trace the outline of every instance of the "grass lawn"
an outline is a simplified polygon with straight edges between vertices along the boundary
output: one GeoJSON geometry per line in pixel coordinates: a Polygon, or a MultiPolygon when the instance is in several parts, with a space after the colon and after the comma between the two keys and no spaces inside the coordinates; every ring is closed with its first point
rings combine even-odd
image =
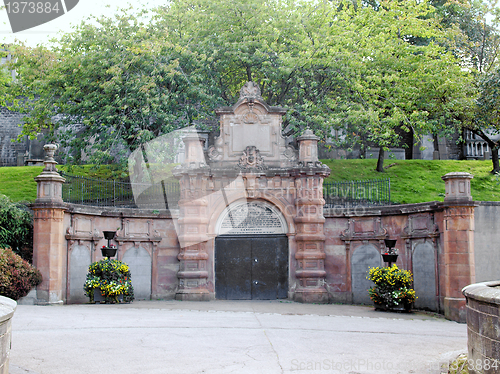
{"type": "MultiPolygon", "coordinates": [[[[483,201],[500,201],[500,177],[490,174],[492,167],[491,161],[437,161],[415,160],[385,160],[384,165],[386,169],[384,173],[375,172],[376,160],[363,160],[321,160],[331,168],[332,172],[326,181],[341,181],[391,178],[391,200],[395,203],[414,203],[432,201],[443,201],[445,192],[444,183],[440,177],[450,172],[470,172],[474,177],[471,182],[473,200],[483,201]]],[[[33,178],[41,173],[43,167],[0,167],[0,193],[8,196],[14,201],[33,201],[36,197],[36,184],[33,178]]],[[[124,177],[118,171],[109,169],[105,167],[96,168],[86,167],[73,167],[70,173],[78,175],[85,175],[95,178],[106,178],[110,179],[124,177]]]]}
{"type": "Polygon", "coordinates": [[[391,182],[391,199],[393,203],[415,203],[431,201],[443,201],[445,192],[445,185],[441,177],[450,172],[470,172],[474,177],[471,182],[471,191],[474,200],[483,201],[500,201],[500,177],[491,174],[492,166],[491,161],[464,160],[460,161],[394,160],[384,160],[385,173],[379,173],[375,171],[377,160],[360,160],[321,160],[331,168],[332,172],[327,181],[359,180],[389,178],[391,182]]]}
{"type": "Polygon", "coordinates": [[[34,178],[41,173],[43,166],[27,166],[23,167],[0,167],[0,193],[8,196],[14,201],[34,201],[36,197],[36,188],[37,186],[34,178]]]}

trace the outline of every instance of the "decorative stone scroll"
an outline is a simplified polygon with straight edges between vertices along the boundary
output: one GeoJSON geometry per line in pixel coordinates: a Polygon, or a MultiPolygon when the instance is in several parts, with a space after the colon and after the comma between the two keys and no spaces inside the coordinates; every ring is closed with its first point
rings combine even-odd
{"type": "Polygon", "coordinates": [[[278,210],[272,205],[260,201],[258,202],[252,202],[248,203],[244,202],[233,204],[226,208],[222,214],[217,226],[218,235],[273,234],[283,234],[287,233],[287,228],[286,221],[278,210]]]}

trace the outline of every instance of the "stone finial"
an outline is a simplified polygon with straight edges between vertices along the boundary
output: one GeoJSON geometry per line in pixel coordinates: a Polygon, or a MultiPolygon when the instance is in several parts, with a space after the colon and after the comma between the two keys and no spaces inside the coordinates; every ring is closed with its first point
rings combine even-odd
{"type": "Polygon", "coordinates": [[[185,145],[185,159],[183,164],[190,166],[199,167],[207,164],[206,163],[205,158],[203,150],[203,145],[204,139],[200,137],[196,131],[189,131],[187,135],[182,139],[185,145]]]}
{"type": "Polygon", "coordinates": [[[56,167],[57,163],[54,158],[54,154],[58,148],[58,144],[46,144],[44,147],[45,155],[44,164],[45,166],[41,174],[34,178],[37,183],[37,197],[36,202],[53,203],[62,203],[62,184],[66,180],[58,174],[56,167]]]}
{"type": "Polygon", "coordinates": [[[470,180],[474,177],[470,173],[462,172],[451,172],[441,177],[445,182],[445,195],[444,202],[467,202],[472,201],[471,189],[470,184],[470,180]]]}
{"type": "Polygon", "coordinates": [[[44,162],[45,168],[43,169],[44,171],[53,172],[57,172],[57,171],[56,167],[57,163],[54,158],[55,153],[58,149],[58,145],[50,143],[51,144],[46,144],[44,147],[45,155],[44,162]]]}
{"type": "Polygon", "coordinates": [[[259,87],[255,82],[249,81],[241,88],[240,93],[240,100],[246,98],[262,98],[261,95],[261,91],[259,87]]]}
{"type": "Polygon", "coordinates": [[[299,162],[308,163],[314,163],[318,161],[318,150],[317,145],[319,137],[315,136],[311,129],[307,128],[303,135],[300,136],[296,139],[299,143],[299,162]]]}

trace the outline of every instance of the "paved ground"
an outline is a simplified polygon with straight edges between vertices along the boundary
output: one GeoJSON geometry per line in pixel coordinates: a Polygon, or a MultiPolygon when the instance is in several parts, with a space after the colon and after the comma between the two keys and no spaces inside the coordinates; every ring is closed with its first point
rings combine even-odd
{"type": "Polygon", "coordinates": [[[83,305],[41,306],[19,305],[12,322],[13,337],[10,364],[10,374],[34,374],[145,373],[189,374],[208,373],[218,374],[233,373],[253,374],[296,373],[385,373],[438,373],[447,371],[440,366],[466,350],[466,325],[445,320],[437,315],[421,313],[401,314],[374,311],[372,307],[337,305],[311,305],[282,301],[221,301],[203,302],[143,301],[120,305],[83,305]]]}

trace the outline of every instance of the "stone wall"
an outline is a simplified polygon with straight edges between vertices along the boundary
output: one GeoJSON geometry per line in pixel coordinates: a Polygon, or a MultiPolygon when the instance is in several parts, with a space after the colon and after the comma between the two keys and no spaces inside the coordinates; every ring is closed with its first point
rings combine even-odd
{"type": "Polygon", "coordinates": [[[500,202],[479,202],[479,206],[475,208],[475,235],[474,239],[475,253],[476,281],[481,282],[497,280],[500,276],[500,271],[499,267],[500,261],[500,202]]]}
{"type": "Polygon", "coordinates": [[[19,113],[10,111],[6,107],[1,107],[0,112],[0,166],[17,166],[18,164],[17,158],[19,153],[24,154],[28,148],[27,142],[16,143],[11,141],[17,138],[21,133],[21,129],[19,126],[22,122],[23,115],[19,113]]]}
{"type": "MultiPolygon", "coordinates": [[[[324,222],[320,232],[310,220],[302,226],[295,226],[294,215],[283,215],[289,243],[288,250],[288,297],[299,301],[310,302],[306,297],[301,298],[301,277],[307,276],[310,285],[317,272],[324,279],[321,283],[325,293],[320,299],[324,302],[357,303],[371,304],[366,290],[372,285],[365,277],[370,266],[383,266],[384,238],[397,239],[398,258],[397,265],[414,273],[414,287],[418,296],[415,307],[444,313],[451,319],[465,322],[465,298],[461,297],[461,289],[474,281],[474,236],[473,213],[475,204],[470,201],[470,174],[452,173],[445,177],[447,184],[445,202],[436,202],[368,208],[360,207],[353,209],[327,209],[323,211],[324,222]],[[321,252],[316,250],[316,245],[303,244],[310,232],[325,241],[321,252]]],[[[57,303],[61,302],[78,303],[87,301],[82,289],[89,264],[102,258],[100,248],[106,244],[102,231],[118,231],[113,243],[118,247],[117,258],[129,263],[138,299],[177,299],[187,275],[192,276],[202,272],[208,285],[206,291],[207,299],[214,299],[214,271],[215,237],[220,234],[218,224],[225,211],[223,203],[218,209],[208,210],[208,238],[203,246],[203,258],[193,265],[193,257],[186,262],[186,250],[182,251],[178,234],[180,217],[179,210],[149,210],[95,207],[63,203],[60,197],[62,178],[52,170],[54,161],[48,158],[44,172],[37,178],[39,185],[37,202],[31,207],[35,210],[34,262],[44,275],[44,281],[37,289],[38,302],[57,303]]],[[[260,184],[250,178],[235,183],[250,193],[247,200],[263,203],[262,198],[266,196],[268,205],[273,205],[277,211],[286,212],[268,188],[265,195],[250,189],[260,184]]],[[[261,177],[265,186],[282,187],[282,183],[292,186],[289,180],[261,177]]],[[[230,202],[234,200],[232,190],[225,188],[230,202]]],[[[198,225],[199,217],[193,217],[192,221],[198,225]]],[[[193,236],[185,236],[184,241],[193,236]]]]}
{"type": "MultiPolygon", "coordinates": [[[[330,302],[371,304],[366,291],[371,282],[365,279],[369,266],[385,266],[380,255],[385,250],[383,240],[386,236],[398,239],[396,247],[399,251],[397,266],[414,272],[415,287],[419,297],[416,308],[440,311],[437,264],[440,249],[438,228],[435,222],[436,202],[369,209],[339,210],[330,209],[325,211],[325,253],[326,286],[330,302]]],[[[139,210],[135,209],[92,207],[70,204],[65,211],[63,222],[64,258],[61,262],[67,264],[64,268],[66,289],[65,301],[69,303],[80,303],[88,301],[83,292],[83,285],[88,267],[92,262],[102,259],[100,248],[107,243],[101,232],[118,230],[116,238],[112,243],[118,246],[117,259],[127,262],[131,268],[133,284],[138,299],[160,298],[173,299],[179,286],[178,273],[180,264],[178,257],[180,249],[174,222],[176,211],[139,210]]],[[[297,282],[292,270],[289,275],[289,285],[297,282]]],[[[295,251],[290,247],[290,258],[295,259],[295,251]]]]}
{"type": "Polygon", "coordinates": [[[11,111],[4,107],[0,107],[0,166],[16,166],[33,165],[42,161],[44,156],[43,146],[45,143],[44,135],[40,134],[34,139],[30,139],[25,136],[21,142],[16,141],[22,130],[20,126],[22,123],[23,114],[11,111]]]}
{"type": "Polygon", "coordinates": [[[11,346],[11,320],[14,314],[17,305],[15,301],[6,297],[0,296],[0,374],[9,374],[9,357],[11,346]]]}
{"type": "Polygon", "coordinates": [[[500,309],[500,281],[473,284],[462,290],[467,299],[467,320],[468,342],[468,361],[470,374],[495,374],[500,373],[500,309]]]}
{"type": "Polygon", "coordinates": [[[118,248],[116,259],[125,261],[129,264],[132,276],[132,280],[136,299],[174,299],[178,284],[177,274],[179,270],[179,262],[177,258],[179,251],[179,245],[171,213],[165,210],[161,211],[129,209],[88,207],[80,205],[70,205],[65,212],[63,223],[64,230],[65,250],[63,262],[68,263],[64,281],[66,290],[65,300],[69,303],[78,303],[87,302],[88,298],[84,295],[83,286],[89,265],[93,262],[102,259],[100,248],[108,243],[102,236],[102,231],[117,231],[116,238],[112,241],[118,248]]]}
{"type": "Polygon", "coordinates": [[[327,287],[329,291],[331,302],[371,304],[367,291],[371,284],[366,278],[369,267],[385,266],[381,255],[385,250],[384,238],[397,239],[396,248],[400,252],[396,263],[398,267],[413,271],[416,291],[419,296],[416,306],[422,309],[439,311],[438,271],[437,264],[442,251],[439,240],[439,229],[436,223],[436,212],[443,209],[435,202],[429,203],[370,208],[357,208],[353,210],[329,209],[325,210],[325,234],[326,238],[325,249],[326,254],[325,267],[327,274],[327,287]]]}

